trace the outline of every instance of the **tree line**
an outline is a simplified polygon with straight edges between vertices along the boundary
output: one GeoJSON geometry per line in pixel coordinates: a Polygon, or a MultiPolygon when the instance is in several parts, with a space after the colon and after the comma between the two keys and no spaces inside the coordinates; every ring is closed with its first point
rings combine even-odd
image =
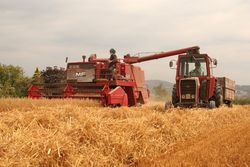
{"type": "Polygon", "coordinates": [[[19,66],[8,65],[0,64],[0,97],[26,97],[27,95],[27,91],[30,85],[36,81],[39,77],[39,73],[40,73],[39,69],[37,68],[33,76],[34,77],[31,77],[25,76],[23,68],[19,66]]]}

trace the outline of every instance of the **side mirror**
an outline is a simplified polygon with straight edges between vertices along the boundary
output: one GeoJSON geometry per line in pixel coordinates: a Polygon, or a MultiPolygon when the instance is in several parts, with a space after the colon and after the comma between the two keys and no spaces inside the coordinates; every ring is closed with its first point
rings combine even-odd
{"type": "Polygon", "coordinates": [[[66,57],[65,62],[66,64],[68,61],[68,57],[66,57]]]}
{"type": "Polygon", "coordinates": [[[173,69],[176,67],[174,65],[176,64],[176,60],[172,60],[169,62],[169,66],[172,70],[173,69]]]}
{"type": "Polygon", "coordinates": [[[213,59],[213,65],[217,66],[218,62],[217,63],[217,59],[213,59]]]}

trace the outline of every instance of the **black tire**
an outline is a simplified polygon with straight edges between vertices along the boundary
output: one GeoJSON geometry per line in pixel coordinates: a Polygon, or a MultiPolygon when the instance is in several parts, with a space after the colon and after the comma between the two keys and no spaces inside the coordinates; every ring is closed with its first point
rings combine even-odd
{"type": "Polygon", "coordinates": [[[214,92],[214,96],[215,104],[217,108],[221,106],[223,104],[222,89],[221,87],[217,82],[215,88],[214,92]]]}
{"type": "Polygon", "coordinates": [[[142,104],[146,104],[145,103],[143,99],[142,92],[139,92],[139,97],[137,101],[137,103],[140,107],[142,104]]]}
{"type": "Polygon", "coordinates": [[[229,107],[233,107],[233,102],[231,101],[226,101],[225,104],[229,107]]]}
{"type": "Polygon", "coordinates": [[[176,85],[174,84],[172,91],[172,103],[174,107],[177,107],[178,101],[179,103],[179,98],[176,93],[177,92],[176,89],[176,85]]]}
{"type": "Polygon", "coordinates": [[[216,107],[215,101],[211,100],[210,102],[209,100],[208,107],[210,109],[212,109],[216,107]]]}

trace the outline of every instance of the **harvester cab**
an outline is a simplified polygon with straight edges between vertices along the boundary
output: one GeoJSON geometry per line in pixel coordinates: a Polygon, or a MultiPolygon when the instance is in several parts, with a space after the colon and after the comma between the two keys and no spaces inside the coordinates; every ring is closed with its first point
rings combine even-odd
{"type": "Polygon", "coordinates": [[[223,77],[217,77],[213,76],[213,70],[217,65],[217,60],[210,57],[206,54],[202,54],[198,53],[190,53],[179,55],[177,61],[172,61],[169,63],[170,67],[176,69],[176,82],[173,87],[172,94],[172,103],[175,107],[179,106],[186,107],[199,106],[212,108],[221,106],[224,103],[231,106],[234,99],[235,87],[235,82],[227,78],[223,77]]]}

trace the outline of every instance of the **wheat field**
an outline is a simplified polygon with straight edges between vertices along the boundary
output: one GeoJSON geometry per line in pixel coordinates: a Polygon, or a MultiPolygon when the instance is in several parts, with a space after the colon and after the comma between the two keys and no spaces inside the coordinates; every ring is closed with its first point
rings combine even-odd
{"type": "Polygon", "coordinates": [[[233,108],[222,107],[218,109],[203,109],[199,108],[187,109],[171,108],[167,112],[164,110],[163,103],[152,103],[139,107],[104,108],[97,102],[89,100],[75,100],[67,99],[51,100],[43,99],[39,100],[23,99],[0,99],[0,166],[114,166],[250,166],[250,105],[241,106],[236,104],[233,108]]]}

